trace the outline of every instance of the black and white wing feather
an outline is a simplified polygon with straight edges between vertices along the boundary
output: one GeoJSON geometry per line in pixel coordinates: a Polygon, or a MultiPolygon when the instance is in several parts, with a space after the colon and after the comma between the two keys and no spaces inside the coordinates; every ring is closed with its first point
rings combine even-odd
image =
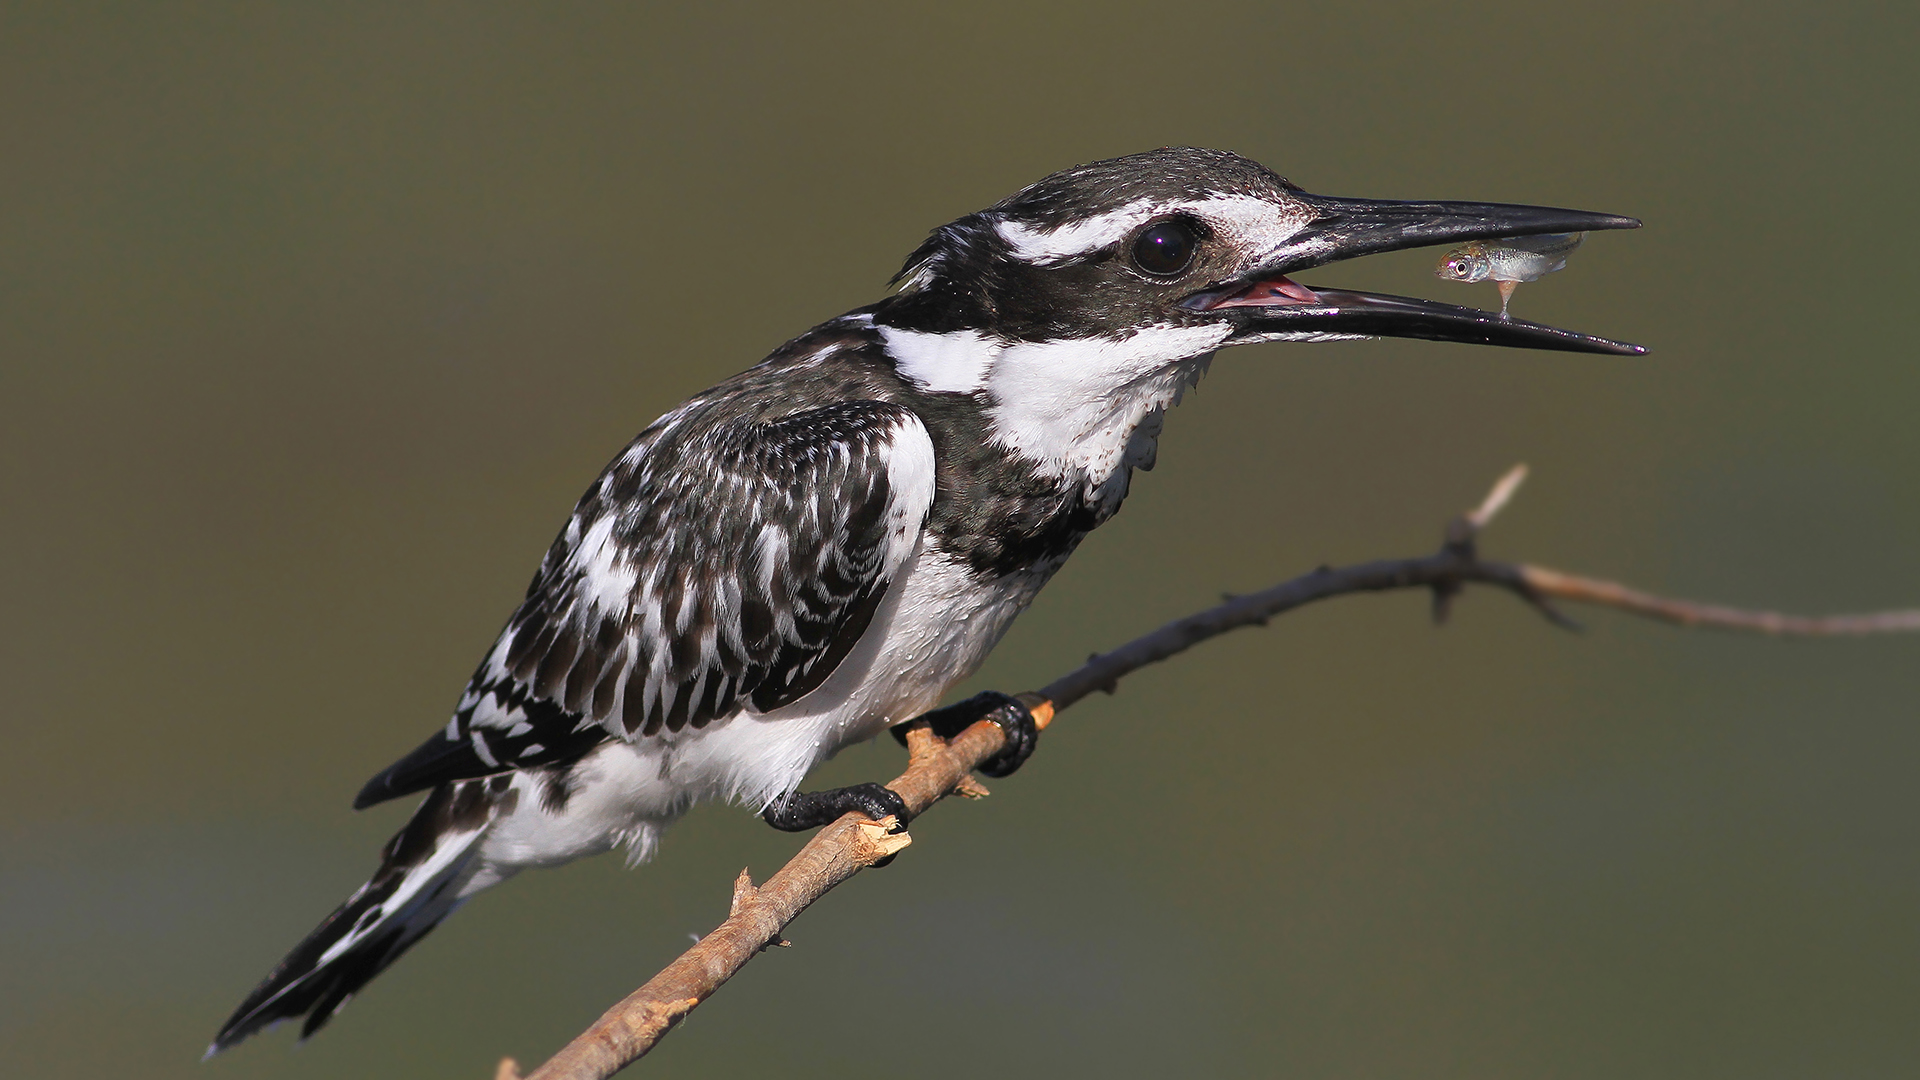
{"type": "Polygon", "coordinates": [[[797,700],[823,683],[863,635],[881,598],[914,551],[935,490],[933,444],[919,417],[901,405],[871,400],[843,402],[772,418],[725,414],[730,400],[704,397],[651,426],[587,491],[491,653],[477,671],[446,730],[369,782],[355,802],[363,806],[458,779],[575,758],[609,737],[635,739],[702,726],[743,709],[767,712],[797,700]]]}

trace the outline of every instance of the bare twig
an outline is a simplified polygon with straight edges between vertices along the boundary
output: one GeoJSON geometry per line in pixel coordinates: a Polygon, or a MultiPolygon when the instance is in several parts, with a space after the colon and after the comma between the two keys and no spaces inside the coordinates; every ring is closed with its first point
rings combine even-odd
{"type": "Polygon", "coordinates": [[[1646,593],[1614,582],[1581,576],[1521,563],[1515,567],[1525,585],[1542,595],[1611,607],[1676,624],[1793,636],[1850,636],[1920,630],[1920,610],[1910,609],[1861,614],[1810,617],[1677,600],[1646,593]]]}
{"type": "MultiPolygon", "coordinates": [[[[1812,618],[1663,598],[1616,583],[1526,564],[1481,560],[1476,551],[1477,536],[1511,498],[1527,475],[1523,464],[1499,479],[1479,506],[1449,523],[1442,548],[1432,555],[1318,570],[1175,621],[1087,662],[1037,692],[1020,695],[1040,725],[1096,690],[1112,691],[1120,678],[1235,628],[1265,624],[1271,617],[1318,600],[1355,593],[1417,588],[1433,589],[1439,616],[1465,583],[1486,584],[1511,592],[1560,625],[1572,625],[1549,605],[1552,598],[1599,605],[1677,624],[1799,636],[1853,635],[1920,630],[1920,609],[1812,618]]],[[[889,858],[911,842],[907,834],[850,813],[817,833],[778,873],[756,888],[744,869],[735,884],[730,915],[723,923],[534,1072],[527,1080],[600,1080],[648,1052],[667,1031],[764,948],[784,944],[780,932],[816,899],[866,867],[889,858]]],[[[984,720],[945,743],[921,723],[908,729],[908,770],[890,784],[915,818],[950,793],[979,798],[987,792],[970,776],[975,767],[1000,752],[1004,739],[1000,727],[984,720]]],[[[495,1080],[521,1080],[516,1064],[503,1059],[495,1080]]]]}
{"type": "Polygon", "coordinates": [[[1477,535],[1508,503],[1528,476],[1528,466],[1521,462],[1515,465],[1505,474],[1497,480],[1479,506],[1463,515],[1465,520],[1477,535]]]}

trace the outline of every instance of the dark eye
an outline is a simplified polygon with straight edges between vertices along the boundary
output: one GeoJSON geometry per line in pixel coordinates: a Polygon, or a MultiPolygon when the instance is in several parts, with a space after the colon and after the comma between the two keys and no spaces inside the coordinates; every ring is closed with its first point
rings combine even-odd
{"type": "Polygon", "coordinates": [[[1178,221],[1167,221],[1154,225],[1141,233],[1134,243],[1132,254],[1135,264],[1145,272],[1159,276],[1177,275],[1189,266],[1194,256],[1195,238],[1190,226],[1178,221]]]}

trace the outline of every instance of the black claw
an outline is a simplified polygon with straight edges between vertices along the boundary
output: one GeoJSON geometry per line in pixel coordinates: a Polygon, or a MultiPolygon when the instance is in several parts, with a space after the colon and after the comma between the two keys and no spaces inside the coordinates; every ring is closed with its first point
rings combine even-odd
{"type": "MultiPolygon", "coordinates": [[[[958,703],[926,713],[920,719],[927,721],[934,733],[944,739],[950,739],[982,719],[990,719],[1003,729],[1007,744],[1001,753],[981,764],[977,770],[988,777],[1004,777],[1016,771],[1032,754],[1037,744],[1039,729],[1031,711],[1015,697],[989,690],[958,703]]],[[[906,746],[906,725],[892,728],[896,740],[906,746]]]]}
{"type": "Polygon", "coordinates": [[[899,795],[881,784],[870,782],[851,786],[815,792],[792,792],[775,801],[762,812],[763,821],[782,831],[802,831],[829,824],[848,812],[859,812],[877,821],[889,816],[896,817],[898,824],[894,831],[902,830],[910,817],[907,806],[899,795]]]}
{"type": "Polygon", "coordinates": [[[994,697],[1002,699],[996,709],[987,716],[1004,731],[1007,745],[1001,753],[981,764],[977,770],[986,776],[996,778],[1010,775],[1023,765],[1037,747],[1039,729],[1035,718],[1027,706],[1012,696],[995,694],[994,697]]]}

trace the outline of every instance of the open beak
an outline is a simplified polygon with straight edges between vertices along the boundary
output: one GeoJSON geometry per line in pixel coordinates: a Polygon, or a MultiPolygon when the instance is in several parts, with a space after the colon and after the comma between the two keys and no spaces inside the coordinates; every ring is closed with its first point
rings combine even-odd
{"type": "Polygon", "coordinates": [[[1293,196],[1318,212],[1314,220],[1270,252],[1254,270],[1184,298],[1181,305],[1193,311],[1217,312],[1238,327],[1228,345],[1268,340],[1321,340],[1358,337],[1401,337],[1514,347],[1624,355],[1644,355],[1644,347],[1500,316],[1494,312],[1414,298],[1345,290],[1311,288],[1288,279],[1289,273],[1337,261],[1380,252],[1491,238],[1638,228],[1642,223],[1634,218],[1536,206],[1455,202],[1406,202],[1334,198],[1294,192],[1293,196]]]}

